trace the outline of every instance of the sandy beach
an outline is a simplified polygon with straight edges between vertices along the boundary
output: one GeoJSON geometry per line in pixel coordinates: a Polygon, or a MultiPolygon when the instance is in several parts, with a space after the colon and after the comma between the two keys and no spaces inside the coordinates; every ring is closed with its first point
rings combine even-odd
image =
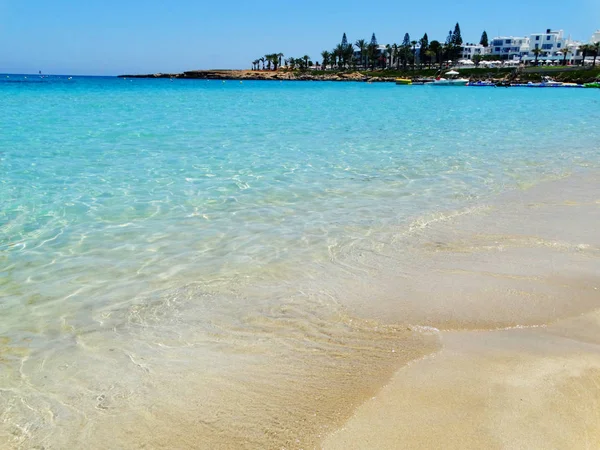
{"type": "Polygon", "coordinates": [[[324,449],[463,448],[572,448],[591,449],[600,446],[600,235],[596,224],[600,223],[600,179],[596,173],[542,184],[527,190],[510,194],[483,214],[465,216],[428,226],[421,248],[428,256],[421,259],[428,270],[417,270],[431,282],[411,275],[393,289],[403,298],[413,298],[410,304],[396,305],[390,292],[379,314],[397,320],[404,316],[429,327],[440,337],[441,350],[401,368],[378,394],[357,409],[351,419],[322,443],[324,449]]]}

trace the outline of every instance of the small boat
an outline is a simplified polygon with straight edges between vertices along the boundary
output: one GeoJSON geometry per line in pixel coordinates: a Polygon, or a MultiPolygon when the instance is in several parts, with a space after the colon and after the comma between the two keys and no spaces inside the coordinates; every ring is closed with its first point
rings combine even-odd
{"type": "Polygon", "coordinates": [[[439,79],[434,80],[430,85],[435,86],[465,86],[470,82],[468,81],[470,80],[461,78],[453,79],[437,78],[439,79]]]}
{"type": "Polygon", "coordinates": [[[561,82],[556,81],[551,78],[546,76],[547,77],[543,77],[542,82],[540,87],[562,87],[563,83],[561,82]]]}
{"type": "Polygon", "coordinates": [[[477,81],[475,82],[471,82],[467,83],[467,86],[478,87],[494,87],[497,85],[493,82],[489,81],[477,81]]]}
{"type": "Polygon", "coordinates": [[[396,78],[395,82],[397,86],[398,85],[412,85],[412,83],[413,83],[411,79],[400,78],[396,78]]]}
{"type": "MultiPolygon", "coordinates": [[[[466,86],[469,80],[464,78],[445,78],[438,77],[430,84],[433,86],[466,86]]],[[[456,77],[459,73],[453,70],[446,73],[445,75],[452,77],[456,77]]]]}
{"type": "Polygon", "coordinates": [[[548,88],[578,88],[583,87],[576,83],[568,83],[560,82],[556,81],[549,77],[543,77],[542,83],[534,83],[530,82],[526,84],[521,86],[529,87],[548,88]]]}
{"type": "Polygon", "coordinates": [[[580,88],[584,86],[576,83],[566,83],[555,81],[546,77],[545,77],[543,81],[538,83],[531,82],[525,83],[515,84],[511,85],[517,87],[542,88],[580,88]]]}
{"type": "Polygon", "coordinates": [[[412,85],[423,85],[432,83],[435,80],[431,78],[419,78],[414,80],[413,79],[412,85]]]}
{"type": "Polygon", "coordinates": [[[582,86],[585,88],[600,88],[600,82],[594,82],[590,83],[587,83],[582,86]]]}

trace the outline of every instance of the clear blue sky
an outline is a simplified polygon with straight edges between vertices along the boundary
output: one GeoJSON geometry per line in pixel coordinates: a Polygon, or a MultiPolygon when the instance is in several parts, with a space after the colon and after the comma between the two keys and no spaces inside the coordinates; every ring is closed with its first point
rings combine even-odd
{"type": "Polygon", "coordinates": [[[418,40],[426,31],[431,39],[442,40],[458,20],[465,41],[478,41],[484,28],[491,38],[499,33],[503,35],[526,35],[549,28],[562,29],[576,39],[588,40],[593,32],[600,27],[600,0],[583,0],[575,4],[554,0],[526,0],[519,2],[459,1],[437,0],[406,2],[386,0],[371,2],[360,0],[254,0],[180,0],[174,3],[163,0],[0,0],[0,73],[24,73],[91,74],[113,75],[123,73],[175,72],[193,69],[224,68],[248,68],[251,61],[267,53],[281,52],[288,56],[300,57],[306,54],[320,61],[320,51],[334,47],[346,31],[349,40],[368,39],[374,31],[380,43],[401,43],[405,31],[418,40]]]}

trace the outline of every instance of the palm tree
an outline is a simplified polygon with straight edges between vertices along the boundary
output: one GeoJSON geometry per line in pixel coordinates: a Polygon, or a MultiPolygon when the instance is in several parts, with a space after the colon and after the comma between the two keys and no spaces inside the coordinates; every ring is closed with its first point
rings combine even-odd
{"type": "Polygon", "coordinates": [[[326,70],[330,60],[331,54],[329,51],[323,51],[321,54],[323,60],[321,60],[325,70],[326,70]]]}
{"type": "Polygon", "coordinates": [[[414,40],[410,42],[410,43],[413,48],[412,53],[413,53],[413,57],[412,66],[413,70],[415,70],[416,52],[416,49],[417,41],[414,40]]]}
{"type": "Polygon", "coordinates": [[[260,70],[264,70],[265,68],[265,61],[266,61],[264,57],[262,57],[258,60],[262,63],[262,69],[260,70]]]}
{"type": "Polygon", "coordinates": [[[343,44],[336,44],[338,45],[334,48],[334,52],[337,56],[340,63],[340,66],[344,66],[346,62],[345,55],[345,50],[344,46],[341,45],[343,44]]]}
{"type": "Polygon", "coordinates": [[[343,57],[344,63],[346,67],[349,67],[351,62],[352,62],[354,53],[354,49],[352,45],[347,45],[343,47],[343,57]]]}
{"type": "Polygon", "coordinates": [[[272,65],[274,61],[274,55],[272,54],[269,54],[265,55],[265,57],[266,61],[267,59],[268,70],[271,70],[272,65]]]}
{"type": "Polygon", "coordinates": [[[403,66],[404,70],[406,70],[409,59],[410,51],[410,41],[407,45],[403,44],[402,46],[403,66]]]}
{"type": "Polygon", "coordinates": [[[431,63],[432,65],[433,58],[436,54],[433,50],[429,49],[427,50],[426,50],[425,54],[429,62],[429,68],[431,68],[431,63]]]}
{"type": "Polygon", "coordinates": [[[442,46],[440,42],[436,40],[432,41],[431,41],[429,45],[430,51],[434,52],[437,61],[439,62],[441,59],[440,55],[442,48],[442,46]]]}
{"type": "Polygon", "coordinates": [[[307,68],[309,67],[309,63],[310,57],[308,55],[304,55],[302,59],[304,60],[305,67],[307,68]]]}
{"type": "Polygon", "coordinates": [[[582,55],[582,59],[581,64],[582,66],[585,65],[585,59],[589,51],[590,53],[591,49],[591,46],[586,44],[579,46],[579,50],[581,51],[582,55]]]}
{"type": "Polygon", "coordinates": [[[532,52],[535,56],[535,66],[539,65],[538,64],[538,61],[539,55],[543,53],[542,49],[541,49],[538,47],[537,47],[533,49],[532,52]]]}
{"type": "Polygon", "coordinates": [[[567,56],[570,51],[568,48],[569,47],[565,47],[558,51],[563,54],[564,58],[563,59],[563,66],[566,66],[567,64],[566,62],[567,56]]]}
{"type": "Polygon", "coordinates": [[[278,61],[278,65],[281,66],[282,64],[282,60],[284,56],[284,54],[280,52],[276,54],[278,61]]]}
{"type": "Polygon", "coordinates": [[[594,53],[593,67],[595,67],[596,63],[596,58],[598,57],[600,50],[600,42],[596,42],[590,46],[592,50],[594,53]]]}
{"type": "Polygon", "coordinates": [[[368,45],[365,39],[359,39],[354,44],[360,52],[360,65],[362,65],[366,66],[366,62],[364,61],[364,57],[367,50],[368,45]]]}
{"type": "Polygon", "coordinates": [[[375,64],[378,54],[378,50],[377,46],[373,44],[369,44],[367,47],[367,58],[368,64],[371,68],[371,70],[374,70],[375,64]]]}

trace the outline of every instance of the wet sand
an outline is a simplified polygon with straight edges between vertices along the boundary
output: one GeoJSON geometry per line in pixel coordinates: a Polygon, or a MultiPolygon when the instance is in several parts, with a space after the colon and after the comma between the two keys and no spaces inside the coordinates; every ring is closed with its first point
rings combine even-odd
{"type": "Polygon", "coordinates": [[[414,363],[396,373],[392,380],[373,398],[360,407],[344,426],[324,442],[324,449],[378,448],[383,449],[408,448],[541,448],[597,448],[600,443],[600,338],[600,316],[595,313],[585,318],[595,322],[596,339],[592,342],[584,342],[557,334],[563,330],[569,337],[576,321],[567,321],[545,328],[481,332],[447,332],[442,334],[443,350],[437,354],[414,363]]]}
{"type": "Polygon", "coordinates": [[[414,265],[405,267],[401,282],[385,287],[380,298],[386,299],[373,314],[393,322],[406,320],[428,326],[440,336],[441,350],[401,368],[379,393],[356,410],[352,418],[322,442],[325,449],[468,448],[600,448],[600,225],[600,176],[587,173],[508,194],[486,210],[426,225],[419,244],[411,248],[414,265]]]}

